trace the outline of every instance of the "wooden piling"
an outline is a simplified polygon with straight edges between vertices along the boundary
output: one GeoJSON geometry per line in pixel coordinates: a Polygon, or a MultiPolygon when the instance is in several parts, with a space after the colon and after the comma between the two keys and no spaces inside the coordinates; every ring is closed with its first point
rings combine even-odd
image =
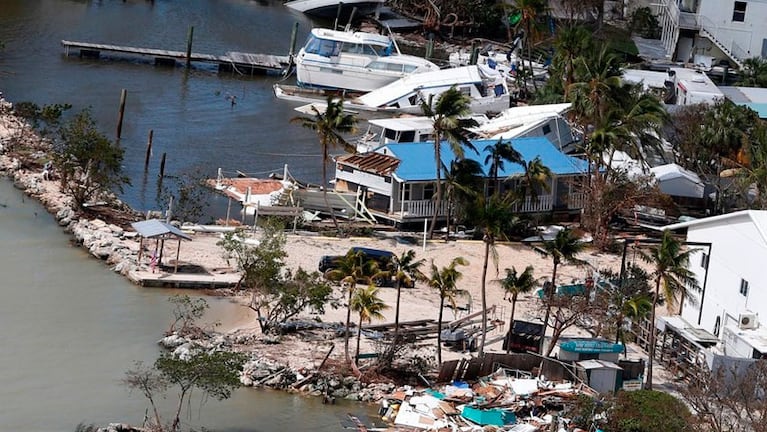
{"type": "Polygon", "coordinates": [[[127,90],[122,88],[121,92],[118,122],[117,127],[116,134],[118,141],[121,137],[121,134],[125,107],[127,95],[127,90]]]}
{"type": "Polygon", "coordinates": [[[188,34],[187,46],[186,55],[186,67],[188,68],[190,67],[192,48],[194,30],[194,26],[190,26],[188,34]]]}
{"type": "Polygon", "coordinates": [[[166,160],[166,154],[164,151],[161,158],[160,168],[159,177],[162,178],[164,177],[165,166],[166,160]]]}
{"type": "Polygon", "coordinates": [[[291,34],[291,38],[289,56],[290,62],[293,63],[293,60],[295,53],[297,38],[297,33],[299,25],[299,23],[295,21],[291,34]]]}
{"type": "Polygon", "coordinates": [[[478,60],[479,52],[480,48],[477,45],[476,41],[472,43],[472,48],[470,60],[470,65],[476,65],[478,60]]]}
{"type": "Polygon", "coordinates": [[[433,33],[429,33],[429,36],[426,48],[425,58],[428,59],[432,58],[433,54],[434,42],[434,37],[433,33]]]}
{"type": "Polygon", "coordinates": [[[153,129],[150,129],[149,131],[145,157],[144,171],[147,171],[150,158],[152,149],[153,135],[153,129]]]}

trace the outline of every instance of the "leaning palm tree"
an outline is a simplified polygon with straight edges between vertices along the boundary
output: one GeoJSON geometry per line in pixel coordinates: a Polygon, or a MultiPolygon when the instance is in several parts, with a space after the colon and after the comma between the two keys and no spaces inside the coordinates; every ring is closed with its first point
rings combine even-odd
{"type": "Polygon", "coordinates": [[[492,257],[496,273],[498,273],[498,255],[495,246],[495,241],[507,239],[506,234],[517,220],[513,216],[512,207],[515,201],[513,194],[500,194],[496,192],[488,198],[481,194],[477,195],[469,213],[469,219],[475,223],[477,228],[481,229],[485,246],[481,284],[482,320],[482,332],[479,348],[479,356],[483,357],[487,328],[487,307],[486,292],[487,270],[490,257],[492,257]]]}
{"type": "Polygon", "coordinates": [[[495,191],[500,192],[501,181],[499,177],[499,172],[505,169],[504,161],[520,164],[522,164],[523,160],[521,154],[513,148],[509,142],[504,142],[501,137],[496,144],[488,145],[483,149],[487,154],[484,163],[489,166],[490,175],[495,183],[495,191]]]}
{"type": "MultiPolygon", "coordinates": [[[[578,264],[584,262],[576,257],[578,253],[582,252],[584,248],[584,244],[577,238],[572,230],[568,228],[564,228],[557,233],[554,239],[543,242],[543,248],[547,255],[551,257],[553,265],[552,275],[549,290],[546,294],[546,310],[543,323],[544,329],[541,341],[541,350],[545,340],[545,336],[549,321],[552,301],[556,291],[556,278],[559,265],[563,263],[573,263],[578,264]]],[[[549,352],[552,352],[550,346],[549,352]]]]}
{"type": "Polygon", "coordinates": [[[476,150],[467,137],[467,128],[478,125],[474,119],[466,118],[471,112],[470,105],[470,97],[461,93],[456,87],[452,87],[440,95],[435,104],[431,95],[427,101],[421,101],[421,109],[424,115],[431,119],[434,133],[434,150],[436,170],[435,208],[429,232],[429,237],[433,238],[442,199],[442,154],[441,146],[445,139],[458,160],[463,159],[464,155],[464,146],[476,152],[476,150]]]}
{"type": "Polygon", "coordinates": [[[445,301],[449,302],[455,311],[457,297],[467,295],[468,291],[458,289],[456,285],[458,280],[462,278],[463,274],[457,269],[457,266],[465,266],[469,264],[467,260],[462,257],[455,257],[447,267],[438,268],[432,260],[430,265],[431,269],[431,274],[429,280],[429,285],[439,291],[440,301],[437,326],[437,356],[438,364],[441,364],[441,344],[442,322],[443,312],[445,301]]]}
{"type": "Polygon", "coordinates": [[[466,214],[465,210],[476,193],[482,193],[485,174],[480,163],[473,159],[463,159],[461,160],[453,160],[450,165],[450,169],[446,173],[445,180],[447,204],[448,210],[446,232],[446,243],[449,239],[449,235],[453,216],[459,221],[466,214]]]}
{"type": "Polygon", "coordinates": [[[364,288],[359,288],[355,289],[353,294],[350,299],[350,309],[358,313],[359,317],[359,321],[355,359],[355,363],[359,360],[360,349],[361,331],[363,322],[370,323],[372,319],[384,319],[382,311],[389,308],[383,300],[378,297],[378,288],[371,284],[364,288]]]}
{"type": "Polygon", "coordinates": [[[342,257],[337,264],[336,268],[329,270],[325,273],[325,277],[329,280],[339,282],[342,288],[346,290],[348,294],[346,324],[344,335],[344,340],[345,358],[348,365],[350,363],[349,348],[349,331],[351,316],[351,300],[358,283],[362,283],[368,285],[373,284],[373,280],[382,276],[383,271],[379,267],[376,261],[368,259],[363,251],[350,250],[347,254],[342,257]]]}
{"type": "Polygon", "coordinates": [[[642,252],[641,256],[643,260],[654,267],[652,275],[655,279],[656,284],[650,321],[650,328],[649,353],[646,389],[651,390],[653,377],[653,364],[655,352],[655,334],[654,330],[657,304],[662,294],[665,301],[670,311],[675,307],[677,295],[681,298],[681,303],[690,290],[700,290],[697,279],[692,271],[688,269],[690,254],[696,250],[692,249],[683,250],[682,244],[673,237],[670,231],[665,231],[659,244],[651,249],[650,253],[642,252]]]}
{"type": "Polygon", "coordinates": [[[394,342],[397,342],[399,334],[399,318],[400,310],[401,286],[413,286],[416,281],[425,281],[428,279],[420,269],[426,261],[423,259],[416,260],[416,253],[411,249],[398,256],[393,260],[395,285],[397,292],[396,296],[394,342]]]}
{"type": "Polygon", "coordinates": [[[304,127],[315,131],[319,137],[322,153],[322,165],[323,197],[326,208],[330,213],[336,229],[340,232],[340,227],[334,212],[327,199],[327,166],[331,159],[329,152],[331,148],[341,147],[352,153],[356,153],[356,148],[343,138],[342,133],[355,133],[357,120],[355,116],[344,112],[343,99],[334,100],[332,96],[327,97],[327,108],[322,112],[315,105],[311,106],[313,117],[300,116],[294,117],[289,121],[299,123],[304,127]]]}
{"type": "MultiPolygon", "coordinates": [[[[498,280],[505,293],[505,298],[511,302],[512,306],[509,322],[509,333],[512,332],[515,313],[515,309],[516,303],[520,294],[525,294],[531,292],[537,284],[537,280],[533,274],[534,270],[533,266],[528,265],[520,275],[514,267],[505,269],[506,275],[503,279],[498,280]]],[[[507,346],[507,353],[510,353],[510,343],[507,346]]]]}

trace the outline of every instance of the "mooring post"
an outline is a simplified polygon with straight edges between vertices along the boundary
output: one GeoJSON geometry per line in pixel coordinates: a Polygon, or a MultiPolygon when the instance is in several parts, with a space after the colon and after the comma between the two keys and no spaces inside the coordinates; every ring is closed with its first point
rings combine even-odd
{"type": "Polygon", "coordinates": [[[162,178],[164,177],[165,166],[166,160],[166,154],[164,151],[161,158],[160,168],[159,177],[162,178]]]}
{"type": "Polygon", "coordinates": [[[148,168],[152,147],[153,137],[153,129],[149,130],[146,152],[145,157],[144,171],[146,171],[148,168]]]}
{"type": "Polygon", "coordinates": [[[186,57],[186,67],[188,68],[190,67],[192,48],[194,30],[194,26],[190,26],[188,34],[187,46],[186,57]]]}
{"type": "Polygon", "coordinates": [[[289,61],[292,65],[295,53],[297,37],[297,33],[299,25],[299,23],[295,21],[291,34],[291,38],[289,56],[289,61]]]}
{"type": "Polygon", "coordinates": [[[434,42],[434,34],[430,32],[429,34],[428,41],[426,47],[426,49],[425,58],[428,59],[432,58],[433,54],[434,42]]]}
{"type": "Polygon", "coordinates": [[[124,115],[124,113],[127,95],[127,90],[122,88],[121,92],[118,121],[116,133],[118,141],[121,137],[122,126],[124,115]]]}
{"type": "Polygon", "coordinates": [[[338,4],[336,18],[335,17],[334,28],[332,29],[337,30],[338,28],[338,23],[340,19],[341,12],[344,4],[343,2],[339,2],[338,4]]]}
{"type": "Polygon", "coordinates": [[[472,50],[470,60],[470,65],[476,65],[478,60],[479,52],[479,48],[475,40],[473,43],[472,41],[472,50]]]}

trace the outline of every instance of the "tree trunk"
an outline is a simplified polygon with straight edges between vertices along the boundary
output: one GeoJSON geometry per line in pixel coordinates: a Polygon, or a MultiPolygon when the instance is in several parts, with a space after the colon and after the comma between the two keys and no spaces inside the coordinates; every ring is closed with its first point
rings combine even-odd
{"type": "Polygon", "coordinates": [[[362,316],[360,316],[359,324],[358,328],[357,337],[356,351],[355,358],[355,364],[358,364],[359,360],[360,348],[361,334],[362,320],[362,316]]]}
{"type": "Polygon", "coordinates": [[[548,326],[549,319],[551,310],[551,303],[553,300],[554,294],[556,290],[556,286],[555,283],[558,264],[555,260],[554,264],[552,276],[551,288],[550,292],[546,294],[547,302],[546,311],[544,319],[544,326],[539,349],[539,352],[543,353],[543,346],[545,342],[545,337],[548,326]]]}
{"type": "Polygon", "coordinates": [[[481,283],[482,320],[482,331],[479,349],[479,356],[481,359],[484,355],[484,348],[486,339],[487,325],[487,311],[486,288],[486,275],[488,264],[491,243],[493,239],[487,238],[485,240],[485,252],[483,264],[483,269],[481,283]]]}
{"type": "MultiPolygon", "coordinates": [[[[513,333],[513,325],[515,312],[515,308],[517,300],[517,295],[516,293],[512,295],[512,308],[509,323],[508,335],[512,335],[513,333]]],[[[510,345],[511,345],[509,336],[507,336],[507,346],[506,353],[509,354],[510,352],[510,345]]]]}
{"type": "Polygon", "coordinates": [[[532,57],[531,42],[532,44],[531,36],[532,38],[531,29],[531,23],[528,18],[527,25],[527,33],[526,38],[528,54],[528,63],[530,67],[530,74],[531,80],[533,84],[534,89],[537,93],[537,85],[535,81],[534,72],[532,62],[532,57]]]}
{"type": "Polygon", "coordinates": [[[395,343],[398,339],[399,331],[399,319],[400,309],[401,287],[401,282],[398,277],[396,285],[396,294],[395,317],[395,322],[394,339],[395,343]]]}
{"type": "Polygon", "coordinates": [[[351,304],[350,306],[353,291],[353,287],[349,286],[349,293],[347,307],[346,325],[344,335],[344,341],[345,355],[346,363],[348,364],[350,363],[349,348],[349,331],[351,312],[351,304]]]}
{"type": "Polygon", "coordinates": [[[655,322],[657,301],[659,296],[661,278],[659,275],[656,280],[656,284],[655,295],[653,301],[653,307],[651,312],[650,331],[648,355],[648,359],[647,374],[645,388],[647,390],[652,390],[653,372],[653,365],[655,353],[655,322]]]}
{"type": "Polygon", "coordinates": [[[440,296],[440,304],[438,316],[437,349],[437,355],[438,367],[441,367],[441,340],[442,322],[444,303],[444,296],[440,296]]]}
{"type": "Polygon", "coordinates": [[[441,178],[441,134],[437,133],[435,136],[435,147],[436,169],[436,186],[435,191],[436,195],[435,200],[435,206],[429,232],[429,239],[432,239],[436,225],[441,203],[441,195],[442,191],[441,178]]]}
{"type": "Polygon", "coordinates": [[[328,161],[329,157],[328,152],[328,147],[327,143],[323,143],[322,173],[323,185],[322,184],[323,197],[326,208],[329,211],[335,227],[338,233],[341,234],[341,229],[336,217],[332,208],[329,204],[327,196],[327,187],[328,183],[327,176],[327,169],[326,165],[328,161]]]}

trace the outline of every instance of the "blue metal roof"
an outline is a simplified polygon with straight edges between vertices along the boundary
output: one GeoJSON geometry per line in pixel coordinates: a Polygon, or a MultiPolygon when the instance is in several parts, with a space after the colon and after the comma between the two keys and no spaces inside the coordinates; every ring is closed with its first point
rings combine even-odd
{"type": "MultiPolygon", "coordinates": [[[[566,155],[559,150],[545,137],[511,138],[511,144],[522,156],[524,160],[529,161],[539,157],[544,165],[548,167],[554,174],[558,176],[587,173],[589,164],[583,160],[566,155]]],[[[436,169],[434,161],[434,142],[422,142],[420,143],[401,143],[384,146],[385,153],[396,157],[402,161],[394,174],[399,179],[403,181],[427,181],[436,179],[436,169]]],[[[473,140],[472,143],[479,152],[479,155],[468,149],[465,150],[465,158],[477,160],[483,168],[486,175],[490,173],[490,163],[484,164],[486,157],[489,153],[484,150],[486,146],[491,146],[497,143],[497,139],[473,140]]],[[[499,177],[505,177],[525,174],[521,165],[504,162],[504,169],[499,172],[499,177]]],[[[455,156],[447,143],[443,142],[441,146],[441,156],[443,167],[448,167],[455,156]]]]}
{"type": "Polygon", "coordinates": [[[757,103],[749,102],[739,104],[747,107],[755,111],[761,119],[766,119],[767,117],[767,103],[757,103]]]}

